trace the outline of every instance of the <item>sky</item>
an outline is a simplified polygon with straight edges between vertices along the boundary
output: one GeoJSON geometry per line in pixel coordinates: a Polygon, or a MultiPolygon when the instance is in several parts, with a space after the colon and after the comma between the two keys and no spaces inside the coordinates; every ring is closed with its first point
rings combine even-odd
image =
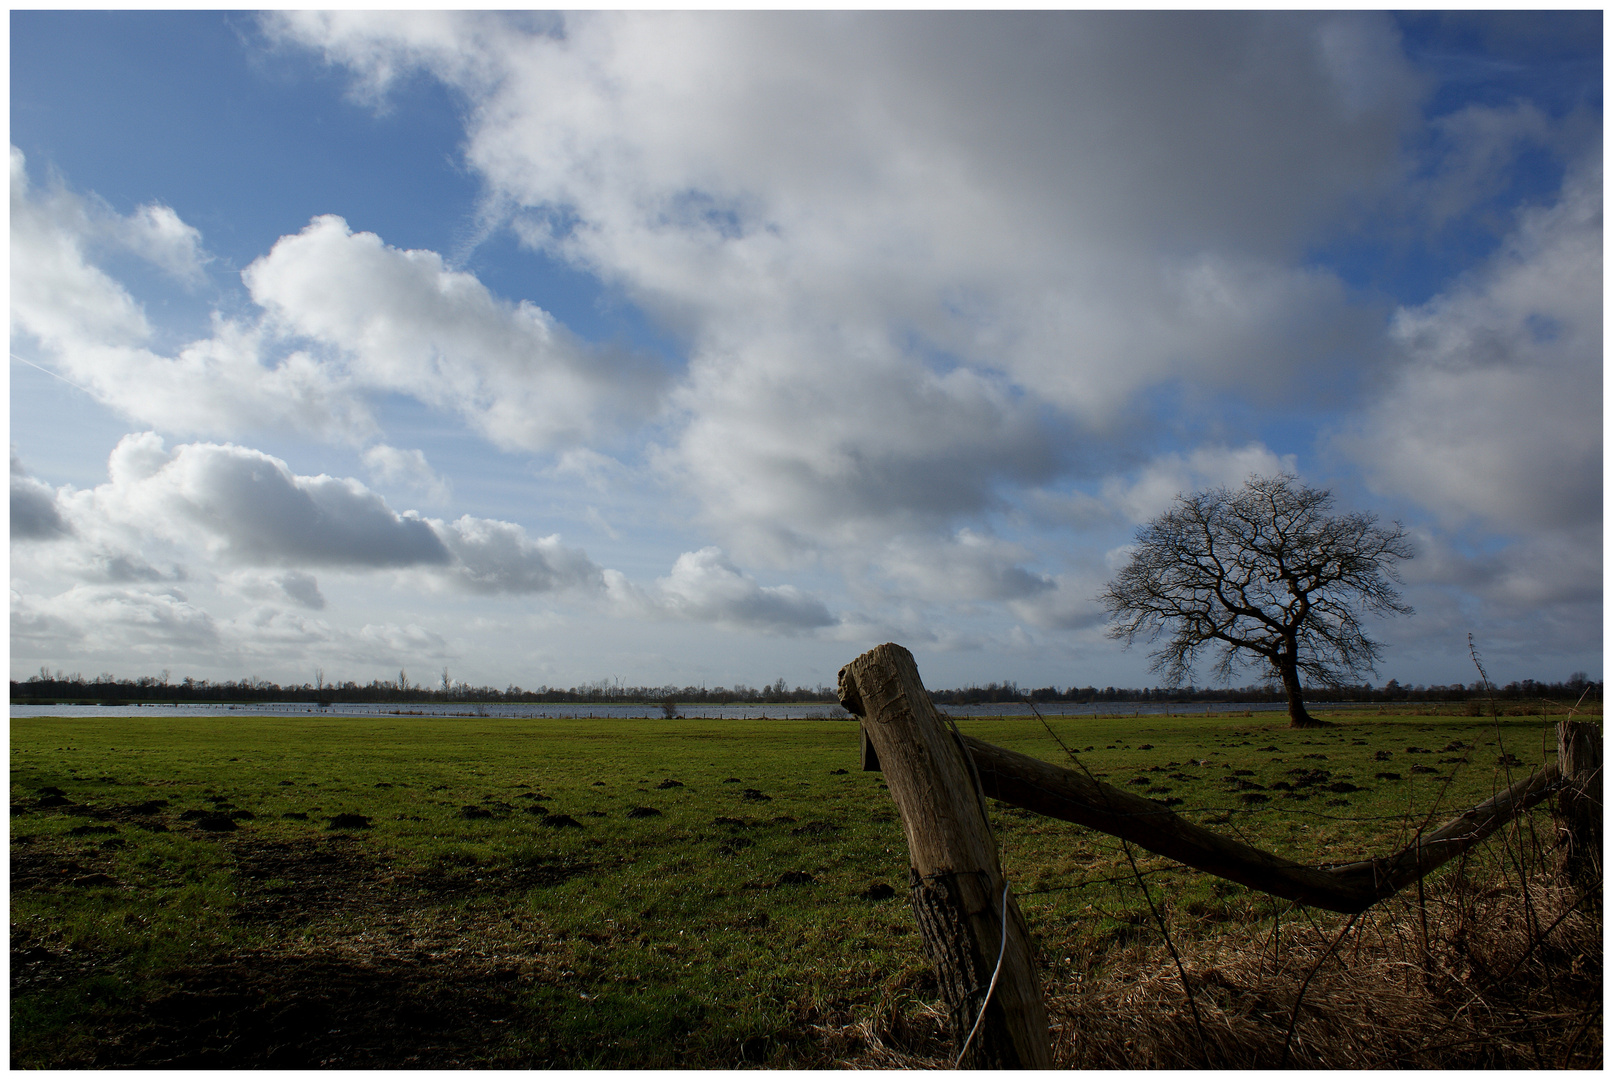
{"type": "Polygon", "coordinates": [[[907,645],[928,685],[1157,686],[1146,645],[1112,641],[1098,597],[1141,526],[1188,493],[1283,471],[1409,533],[1417,555],[1400,568],[1411,616],[1370,624],[1385,657],[1368,682],[1473,683],[1469,634],[1496,681],[1602,676],[1602,17],[1599,11],[1543,13],[397,13],[12,11],[11,48],[11,678],[42,671],[303,682],[389,679],[493,686],[834,684],[838,667],[884,640],[907,645]]]}

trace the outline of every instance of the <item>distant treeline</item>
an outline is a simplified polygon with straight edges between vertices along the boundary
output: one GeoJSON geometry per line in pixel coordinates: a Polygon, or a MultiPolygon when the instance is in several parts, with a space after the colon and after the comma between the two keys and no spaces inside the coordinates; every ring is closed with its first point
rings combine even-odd
{"type": "Polygon", "coordinates": [[[443,677],[435,687],[412,682],[402,670],[397,680],[374,680],[367,684],[352,682],[319,682],[285,686],[253,677],[237,681],[212,682],[188,677],[180,681],[148,676],[130,680],[104,674],[91,680],[77,674],[37,674],[22,682],[11,680],[11,700],[15,703],[34,701],[122,701],[131,703],[298,702],[321,703],[445,703],[468,702],[578,703],[624,703],[753,704],[838,701],[834,691],[824,686],[789,688],[782,678],[760,689],[741,684],[730,687],[632,687],[604,681],[570,688],[475,687],[443,677]]]}
{"type": "MultiPolygon", "coordinates": [[[[106,673],[93,679],[43,671],[24,681],[10,681],[12,703],[79,701],[144,703],[287,702],[334,703],[437,702],[619,703],[648,702],[683,705],[836,702],[836,693],[826,686],[789,688],[782,678],[765,687],[627,686],[604,681],[570,688],[475,687],[450,681],[446,671],[435,687],[411,682],[403,670],[397,680],[374,680],[367,684],[317,682],[286,686],[251,677],[238,681],[213,682],[188,678],[173,683],[165,676],[120,679],[106,673]]],[[[1282,689],[1271,684],[1233,688],[1181,688],[1049,687],[1026,689],[1011,681],[930,692],[938,704],[967,705],[1031,701],[1088,704],[1108,703],[1283,702],[1282,689]]],[[[1564,682],[1547,683],[1528,679],[1489,689],[1480,683],[1444,685],[1403,685],[1392,679],[1383,686],[1312,687],[1306,690],[1307,701],[1349,703],[1466,701],[1494,696],[1501,700],[1544,699],[1601,701],[1602,685],[1577,672],[1564,682]]]]}
{"type": "MultiPolygon", "coordinates": [[[[1080,687],[1026,689],[1010,682],[952,690],[931,691],[932,699],[940,704],[967,705],[1025,701],[1089,704],[1120,702],[1155,703],[1229,702],[1246,703],[1281,702],[1287,700],[1280,686],[1271,683],[1237,688],[1162,687],[1145,689],[1080,687]]],[[[1358,686],[1306,687],[1306,702],[1361,703],[1400,702],[1448,702],[1487,698],[1492,694],[1499,700],[1543,699],[1578,700],[1583,693],[1587,701],[1601,701],[1602,682],[1591,683],[1583,673],[1575,673],[1566,682],[1546,683],[1528,679],[1488,688],[1482,683],[1442,685],[1403,685],[1393,679],[1379,688],[1365,684],[1358,686]]]]}

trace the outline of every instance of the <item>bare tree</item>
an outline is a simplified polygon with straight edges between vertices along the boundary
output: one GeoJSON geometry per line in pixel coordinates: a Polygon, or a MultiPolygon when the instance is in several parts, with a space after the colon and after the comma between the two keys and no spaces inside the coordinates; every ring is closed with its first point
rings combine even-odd
{"type": "Polygon", "coordinates": [[[1331,492],[1303,486],[1295,476],[1253,477],[1236,493],[1225,488],[1178,497],[1174,507],[1137,531],[1131,562],[1099,594],[1112,619],[1109,635],[1130,644],[1139,636],[1150,642],[1171,635],[1153,657],[1152,668],[1177,685],[1189,680],[1201,652],[1213,654],[1215,674],[1226,680],[1246,662],[1269,668],[1286,690],[1291,728],[1322,726],[1304,707],[1301,680],[1335,686],[1348,676],[1374,670],[1382,647],[1365,635],[1360,614],[1409,615],[1413,610],[1401,602],[1395,563],[1413,556],[1401,523],[1384,529],[1368,514],[1329,515],[1331,492]]]}

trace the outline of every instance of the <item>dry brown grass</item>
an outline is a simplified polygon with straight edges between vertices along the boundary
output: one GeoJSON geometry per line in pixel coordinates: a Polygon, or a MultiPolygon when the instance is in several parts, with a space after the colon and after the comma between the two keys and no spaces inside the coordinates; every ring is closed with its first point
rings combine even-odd
{"type": "MultiPolygon", "coordinates": [[[[1180,919],[1170,928],[1198,1008],[1196,1020],[1164,942],[1135,940],[1094,959],[1089,972],[1045,988],[1056,1062],[1061,1067],[1083,1069],[1217,1068],[1600,1068],[1602,1063],[1602,930],[1599,905],[1582,898],[1553,872],[1537,871],[1520,880],[1516,860],[1503,847],[1484,871],[1459,868],[1430,883],[1420,900],[1415,889],[1355,919],[1290,910],[1279,921],[1197,935],[1180,919]]],[[[910,1000],[885,1002],[877,1015],[846,1026],[818,1029],[838,1064],[855,1068],[947,1068],[951,1063],[943,1008],[910,1000]]]]}

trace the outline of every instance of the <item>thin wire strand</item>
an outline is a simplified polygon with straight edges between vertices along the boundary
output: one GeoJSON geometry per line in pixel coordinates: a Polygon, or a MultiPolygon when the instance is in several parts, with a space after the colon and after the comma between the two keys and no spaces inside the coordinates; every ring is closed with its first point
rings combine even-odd
{"type": "Polygon", "coordinates": [[[954,1063],[954,1068],[958,1067],[963,1060],[985,1017],[987,1008],[997,985],[1006,951],[1006,945],[1008,936],[1007,909],[1009,894],[1009,887],[1005,879],[1003,890],[1001,918],[1001,941],[998,958],[984,998],[981,1004],[973,1026],[954,1063]]]}
{"type": "MultiPolygon", "coordinates": [[[[1197,1005],[1183,965],[1164,920],[1154,903],[1151,893],[1143,879],[1132,853],[1130,843],[1121,836],[1122,849],[1176,966],[1207,1064],[1209,1045],[1197,1005]]],[[[1078,757],[1053,730],[1028,696],[1026,703],[1048,733],[1077,767],[1095,784],[1099,783],[1078,757]]],[[[1098,790],[1103,793],[1104,787],[1100,785],[1098,790]]]]}

